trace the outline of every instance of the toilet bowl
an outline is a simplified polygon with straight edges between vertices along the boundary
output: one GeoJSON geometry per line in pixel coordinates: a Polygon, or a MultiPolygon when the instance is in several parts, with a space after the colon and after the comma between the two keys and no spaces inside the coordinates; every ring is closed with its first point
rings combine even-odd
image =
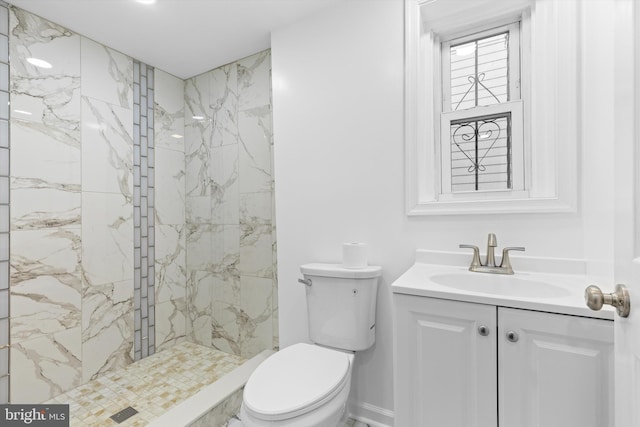
{"type": "Polygon", "coordinates": [[[304,343],[299,343],[283,349],[262,363],[251,376],[245,387],[240,416],[244,427],[285,426],[323,427],[338,426],[346,418],[346,404],[350,389],[353,354],[304,343]]]}

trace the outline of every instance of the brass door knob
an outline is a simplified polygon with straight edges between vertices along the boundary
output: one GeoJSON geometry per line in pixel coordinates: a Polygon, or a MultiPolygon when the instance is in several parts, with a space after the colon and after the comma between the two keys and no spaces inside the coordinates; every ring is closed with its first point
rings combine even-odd
{"type": "Polygon", "coordinates": [[[608,294],[603,293],[599,287],[595,285],[588,286],[585,290],[585,301],[587,306],[594,311],[600,310],[605,304],[610,305],[616,308],[617,312],[620,317],[628,317],[630,312],[630,298],[628,290],[624,285],[618,284],[615,289],[615,292],[608,294]]]}

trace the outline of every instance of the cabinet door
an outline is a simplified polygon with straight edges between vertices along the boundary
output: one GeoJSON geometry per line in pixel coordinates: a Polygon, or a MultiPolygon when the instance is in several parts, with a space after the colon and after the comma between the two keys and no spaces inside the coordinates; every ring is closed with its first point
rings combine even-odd
{"type": "Polygon", "coordinates": [[[497,376],[496,307],[483,305],[395,294],[394,298],[396,310],[395,335],[395,425],[403,427],[497,427],[497,376]],[[478,329],[485,326],[488,335],[481,335],[478,329]]]}
{"type": "Polygon", "coordinates": [[[613,325],[611,321],[503,308],[499,308],[498,318],[499,326],[499,409],[500,427],[614,427],[613,400],[613,325]],[[508,338],[509,331],[518,335],[512,335],[508,338]]]}

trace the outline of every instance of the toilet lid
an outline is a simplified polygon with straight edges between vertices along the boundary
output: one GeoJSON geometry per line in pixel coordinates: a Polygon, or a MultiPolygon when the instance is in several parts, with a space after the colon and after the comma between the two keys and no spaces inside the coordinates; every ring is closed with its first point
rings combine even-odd
{"type": "Polygon", "coordinates": [[[347,354],[313,345],[301,343],[286,348],[274,354],[259,365],[250,377],[244,389],[243,400],[246,409],[256,417],[267,420],[281,420],[301,415],[320,406],[340,391],[349,377],[350,362],[347,354]]]}

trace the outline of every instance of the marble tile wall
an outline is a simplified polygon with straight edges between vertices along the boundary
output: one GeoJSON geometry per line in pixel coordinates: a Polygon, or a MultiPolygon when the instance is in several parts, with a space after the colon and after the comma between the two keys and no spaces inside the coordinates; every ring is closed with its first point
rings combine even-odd
{"type": "Polygon", "coordinates": [[[154,120],[156,189],[155,198],[155,219],[156,325],[156,350],[162,350],[186,339],[186,252],[185,197],[184,114],[184,81],[156,68],[155,73],[155,116],[154,120]]]}
{"type": "Polygon", "coordinates": [[[275,228],[273,200],[270,51],[267,50],[187,80],[185,86],[186,221],[187,279],[186,298],[188,335],[192,341],[245,357],[250,357],[265,349],[277,347],[277,289],[275,273],[275,228]]]}
{"type": "Polygon", "coordinates": [[[83,343],[83,321],[81,301],[85,292],[81,265],[82,253],[81,239],[82,225],[80,212],[82,203],[81,136],[81,37],[64,28],[15,8],[9,8],[11,102],[11,225],[10,284],[11,326],[11,402],[39,402],[82,383],[83,369],[81,358],[83,343]],[[26,61],[30,57],[41,58],[53,65],[49,69],[37,67],[26,61]]]}
{"type": "MultiPolygon", "coordinates": [[[[8,181],[11,195],[9,285],[11,402],[39,403],[134,361],[135,320],[134,137],[134,59],[46,20],[11,6],[9,10],[9,31],[11,115],[11,175],[2,177],[7,149],[0,107],[0,301],[2,297],[3,256],[8,253],[2,239],[8,235],[1,222],[8,196],[1,186],[8,181]],[[27,61],[31,56],[50,62],[52,68],[38,68],[27,61]]],[[[156,225],[147,269],[153,274],[155,307],[155,344],[158,351],[188,340],[245,357],[278,346],[275,262],[275,227],[273,202],[270,52],[265,51],[185,81],[155,69],[153,119],[155,177],[153,207],[146,220],[156,225]]],[[[2,93],[2,10],[0,6],[0,102],[2,93]]],[[[2,317],[0,310],[0,341],[4,339],[2,317]]],[[[6,364],[0,360],[0,379],[6,364]]]]}
{"type": "MultiPolygon", "coordinates": [[[[11,357],[11,402],[38,403],[104,374],[132,363],[134,356],[134,326],[133,59],[107,47],[15,7],[9,7],[10,88],[12,107],[11,128],[12,138],[10,187],[11,195],[10,317],[11,357]],[[51,63],[52,68],[38,68],[27,61],[32,56],[51,63]]],[[[174,133],[183,134],[183,81],[156,70],[159,77],[154,115],[158,120],[158,172],[161,176],[155,191],[158,208],[152,215],[159,223],[155,260],[156,295],[163,304],[158,310],[158,348],[165,348],[185,337],[185,310],[184,151],[183,140],[170,137],[174,133]]],[[[0,223],[0,276],[2,272],[2,230],[0,223]]],[[[2,182],[2,150],[0,146],[0,186],[2,182]]],[[[5,196],[0,187],[0,214],[5,196]]],[[[2,69],[2,50],[0,45],[0,80],[2,69]]],[[[3,128],[0,116],[0,145],[3,128]]],[[[2,18],[0,7],[0,34],[2,18]]]]}
{"type": "Polygon", "coordinates": [[[133,236],[133,59],[87,38],[81,37],[81,148],[82,175],[81,180],[82,202],[81,210],[82,238],[82,374],[84,383],[110,370],[123,367],[132,362],[134,333],[133,298],[134,251],[133,236]]]}
{"type": "Polygon", "coordinates": [[[9,402],[9,397],[9,261],[10,257],[9,252],[10,217],[9,210],[9,127],[8,123],[10,114],[8,109],[9,91],[9,50],[8,35],[9,29],[8,8],[4,2],[0,2],[0,107],[6,106],[0,109],[0,404],[9,402]]]}

